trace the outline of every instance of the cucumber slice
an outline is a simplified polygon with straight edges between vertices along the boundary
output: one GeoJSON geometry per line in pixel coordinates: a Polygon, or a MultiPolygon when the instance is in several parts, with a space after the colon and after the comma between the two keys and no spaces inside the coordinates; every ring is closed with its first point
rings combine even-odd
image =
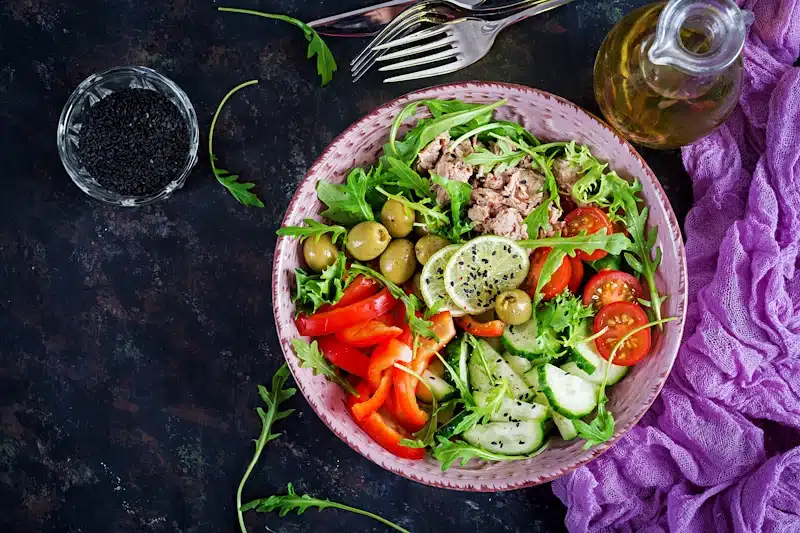
{"type": "Polygon", "coordinates": [[[507,325],[504,330],[501,340],[506,350],[512,354],[527,357],[534,357],[541,352],[538,347],[537,338],[538,325],[536,319],[534,318],[518,326],[507,325]]]}
{"type": "Polygon", "coordinates": [[[418,383],[416,389],[416,395],[419,400],[428,403],[432,403],[431,393],[441,403],[459,396],[457,390],[446,381],[439,377],[429,370],[426,369],[421,376],[430,387],[431,391],[421,383],[418,383]]]}
{"type": "Polygon", "coordinates": [[[472,390],[488,392],[492,389],[494,385],[493,380],[486,372],[479,356],[474,351],[470,357],[468,366],[469,370],[470,385],[472,390]]]}
{"type": "Polygon", "coordinates": [[[570,374],[551,364],[546,364],[539,367],[539,380],[544,393],[553,410],[568,418],[579,418],[591,413],[597,407],[597,400],[596,385],[570,374]]]}
{"type": "MultiPolygon", "coordinates": [[[[601,384],[607,367],[609,366],[607,361],[597,351],[594,341],[590,341],[577,344],[571,351],[570,361],[560,367],[565,371],[584,380],[597,385],[601,384]]],[[[620,381],[628,372],[628,367],[616,365],[612,364],[609,369],[607,386],[613,385],[620,381]]]]}
{"type": "MultiPolygon", "coordinates": [[[[548,408],[543,405],[505,398],[499,410],[491,416],[490,422],[518,422],[524,420],[545,420],[548,416],[548,408]]],[[[474,393],[475,400],[478,406],[486,405],[488,393],[478,391],[474,393]]]]}
{"type": "MultiPolygon", "coordinates": [[[[466,341],[465,336],[461,335],[447,345],[445,353],[447,361],[460,378],[465,384],[469,385],[470,381],[469,370],[468,366],[469,362],[469,346],[466,341]]],[[[450,380],[449,372],[446,372],[445,378],[450,380]]]]}
{"type": "Polygon", "coordinates": [[[530,389],[534,391],[541,391],[541,385],[540,385],[538,368],[543,365],[538,365],[533,367],[527,372],[523,375],[523,379],[530,389]]]}
{"type": "Polygon", "coordinates": [[[476,425],[465,432],[462,437],[471,445],[482,448],[490,452],[511,455],[526,455],[532,453],[543,445],[545,434],[543,426],[544,422],[540,420],[531,420],[511,423],[494,422],[486,424],[476,425]]]}
{"type": "Polygon", "coordinates": [[[487,361],[489,368],[493,370],[495,380],[499,381],[503,379],[507,379],[512,393],[516,398],[527,398],[530,394],[530,390],[523,380],[500,355],[483,340],[479,340],[479,344],[487,361]]]}
{"type": "Polygon", "coordinates": [[[492,307],[497,296],[503,291],[519,287],[526,278],[530,264],[528,253],[513,241],[503,237],[488,235],[471,240],[455,251],[448,261],[444,273],[445,290],[459,309],[471,314],[478,314],[492,307]]]}
{"type": "Polygon", "coordinates": [[[547,409],[549,415],[552,415],[553,421],[563,440],[568,441],[577,437],[578,433],[572,420],[564,417],[558,413],[552,410],[546,397],[542,392],[536,394],[535,401],[543,406],[547,409]]]}
{"type": "Polygon", "coordinates": [[[447,263],[450,258],[462,245],[450,245],[436,252],[428,261],[423,268],[421,274],[420,289],[424,302],[429,308],[438,304],[441,311],[450,310],[452,317],[459,317],[467,314],[454,303],[445,290],[445,285],[444,274],[447,263]]]}
{"type": "Polygon", "coordinates": [[[510,354],[505,354],[503,357],[508,364],[519,376],[523,376],[527,372],[532,369],[533,365],[529,359],[523,357],[510,354]]]}

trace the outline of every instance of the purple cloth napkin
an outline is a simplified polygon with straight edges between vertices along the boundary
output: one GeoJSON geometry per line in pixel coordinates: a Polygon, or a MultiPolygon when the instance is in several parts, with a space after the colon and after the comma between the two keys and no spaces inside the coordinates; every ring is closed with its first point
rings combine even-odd
{"type": "Polygon", "coordinates": [[[800,271],[800,105],[800,69],[792,67],[800,51],[800,2],[789,0],[748,0],[743,5],[757,15],[744,51],[745,81],[741,103],[727,123],[708,136],[683,150],[683,162],[693,181],[695,204],[686,220],[689,302],[685,336],[675,367],[662,393],[644,418],[615,447],[589,465],[553,483],[554,493],[568,506],[567,525],[571,532],[625,531],[630,532],[800,532],[800,271]]]}

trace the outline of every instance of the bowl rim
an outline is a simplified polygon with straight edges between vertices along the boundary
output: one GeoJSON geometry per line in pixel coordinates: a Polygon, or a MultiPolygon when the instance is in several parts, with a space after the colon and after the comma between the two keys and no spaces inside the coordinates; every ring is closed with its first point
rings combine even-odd
{"type": "Polygon", "coordinates": [[[149,67],[137,65],[121,65],[91,74],[78,84],[68,98],[59,116],[56,141],[60,159],[65,170],[75,185],[87,195],[108,204],[126,207],[140,207],[167,199],[177,190],[183,187],[187,178],[197,163],[200,137],[199,124],[194,106],[185,91],[176,83],[168,77],[149,67]],[[164,186],[150,193],[142,195],[122,195],[87,182],[85,177],[68,162],[67,151],[68,135],[77,104],[95,87],[118,75],[136,75],[157,80],[168,88],[180,103],[182,115],[187,115],[188,140],[189,142],[185,162],[179,173],[164,186]]]}
{"type": "MultiPolygon", "coordinates": [[[[296,374],[298,367],[294,356],[288,348],[291,339],[283,335],[277,319],[279,312],[279,268],[284,256],[282,250],[292,239],[288,237],[279,237],[276,242],[273,258],[272,281],[273,313],[279,344],[285,360],[299,388],[314,412],[331,431],[352,449],[371,462],[386,470],[416,482],[438,488],[470,492],[493,492],[522,489],[553,481],[589,463],[607,451],[635,425],[651,407],[663,388],[673,368],[683,336],[686,318],[688,295],[687,270],[685,248],[679,224],[665,191],[651,168],[630,142],[599,117],[564,98],[542,90],[519,84],[493,81],[472,80],[430,86],[403,94],[380,105],[351,124],[332,140],[317,158],[301,181],[300,181],[281,221],[280,227],[284,226],[287,220],[294,211],[299,200],[297,193],[305,183],[313,178],[329,154],[342,139],[365,121],[401,103],[408,103],[421,99],[421,95],[434,90],[461,89],[479,89],[490,85],[522,92],[531,92],[543,97],[553,99],[591,118],[600,127],[608,131],[626,147],[639,163],[652,184],[660,205],[665,214],[670,235],[678,234],[677,245],[679,273],[678,292],[674,297],[679,297],[679,311],[675,335],[679,343],[665,355],[669,357],[668,364],[664,367],[663,378],[654,386],[629,423],[615,428],[614,436],[608,441],[592,448],[590,454],[569,464],[555,472],[524,481],[510,482],[497,479],[478,482],[455,479],[443,481],[415,477],[394,465],[386,465],[373,459],[369,450],[364,450],[353,444],[344,433],[333,427],[315,403],[310,401],[296,374]]],[[[388,451],[382,450],[384,454],[390,455],[388,451]]]]}

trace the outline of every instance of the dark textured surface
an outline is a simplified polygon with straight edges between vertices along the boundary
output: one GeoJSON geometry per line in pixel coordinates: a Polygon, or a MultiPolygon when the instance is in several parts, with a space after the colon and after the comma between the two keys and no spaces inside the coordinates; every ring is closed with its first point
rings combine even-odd
{"type": "MultiPolygon", "coordinates": [[[[271,316],[269,282],[275,231],[298,181],[325,146],[350,123],[385,100],[432,83],[472,79],[515,82],[551,91],[596,112],[591,92],[591,67],[598,44],[616,19],[642,1],[580,1],[507,30],[487,59],[462,72],[435,80],[384,87],[375,74],[352,86],[343,67],[363,42],[328,39],[342,66],[330,87],[321,90],[299,31],[282,23],[217,12],[211,2],[172,0],[161,2],[10,0],[0,3],[0,144],[4,169],[0,211],[0,532],[223,532],[236,530],[233,495],[258,432],[256,383],[266,382],[282,361],[271,316]],[[216,148],[223,164],[258,183],[257,192],[268,203],[264,210],[241,207],[215,183],[204,156],[183,190],[166,203],[136,210],[108,207],[83,195],[62,169],[54,143],[60,109],[75,86],[91,73],[121,64],[139,64],[157,69],[181,85],[193,101],[205,133],[218,100],[235,84],[254,77],[263,82],[238,94],[220,120],[216,148]]],[[[292,480],[299,489],[374,510],[416,532],[562,531],[565,510],[547,486],[503,494],[464,494],[428,488],[384,472],[340,443],[298,396],[290,402],[299,413],[281,426],[284,436],[270,444],[245,494],[254,497],[281,491],[292,480]]],[[[250,516],[251,531],[385,531],[370,520],[334,511],[311,511],[302,517],[250,516]]],[[[690,185],[676,152],[644,152],[683,219],[691,201],[690,185]]],[[[365,1],[242,0],[240,4],[311,19],[362,5],[365,1]]]]}

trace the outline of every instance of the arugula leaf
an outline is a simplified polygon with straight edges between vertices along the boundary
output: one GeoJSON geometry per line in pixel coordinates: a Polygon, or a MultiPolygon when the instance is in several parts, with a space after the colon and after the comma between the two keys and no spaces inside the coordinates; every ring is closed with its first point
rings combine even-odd
{"type": "Polygon", "coordinates": [[[315,498],[305,494],[301,496],[295,492],[293,485],[289,482],[286,495],[274,495],[267,498],[253,500],[241,507],[241,511],[253,510],[266,513],[277,511],[280,517],[284,517],[290,512],[294,511],[301,516],[307,509],[316,508],[320,511],[329,508],[339,509],[371,518],[401,533],[411,533],[410,531],[396,524],[370,512],[329,500],[315,498]]]}
{"type": "Polygon", "coordinates": [[[291,415],[296,410],[292,409],[278,411],[278,406],[296,394],[296,388],[283,388],[289,376],[288,366],[285,362],[273,376],[272,381],[272,389],[268,390],[263,385],[258,385],[259,395],[267,406],[266,412],[259,406],[256,411],[263,424],[259,438],[255,441],[255,452],[237,488],[236,496],[237,518],[242,533],[247,533],[243,517],[242,502],[242,494],[244,486],[267,443],[279,437],[281,433],[272,433],[272,427],[274,423],[291,415]]]}
{"type": "Polygon", "coordinates": [[[560,200],[557,183],[552,172],[552,159],[545,160],[542,156],[536,155],[531,157],[533,161],[541,168],[545,176],[545,183],[544,187],[546,196],[543,198],[542,203],[533,210],[524,220],[529,238],[536,239],[539,235],[541,230],[549,231],[553,228],[550,222],[550,207],[555,204],[560,209],[560,200]]]}
{"type": "Polygon", "coordinates": [[[340,300],[343,295],[343,291],[347,284],[345,278],[345,257],[344,253],[339,253],[337,261],[318,275],[310,275],[300,268],[295,270],[296,290],[292,301],[307,312],[312,315],[324,304],[334,304],[340,300]]]}
{"type": "Polygon", "coordinates": [[[315,376],[321,374],[325,376],[331,381],[339,385],[352,395],[359,398],[359,395],[348,381],[342,378],[337,372],[334,366],[328,362],[320,351],[316,340],[310,344],[296,337],[292,342],[295,353],[300,360],[302,368],[311,368],[315,376]]]}
{"type": "Polygon", "coordinates": [[[344,225],[354,225],[363,221],[374,221],[375,217],[371,206],[366,199],[366,196],[370,181],[368,174],[362,168],[354,168],[348,176],[346,184],[334,184],[324,181],[319,181],[316,188],[318,197],[328,208],[320,214],[329,219],[344,225]]]}
{"type": "Polygon", "coordinates": [[[462,402],[467,406],[475,406],[475,401],[468,383],[463,380],[460,375],[440,353],[436,352],[436,355],[442,363],[445,368],[451,376],[451,380],[455,386],[459,391],[462,402]]]}
{"type": "Polygon", "coordinates": [[[447,193],[450,200],[450,213],[451,225],[441,226],[437,233],[441,236],[452,242],[457,243],[463,240],[461,236],[472,231],[472,223],[466,220],[465,212],[471,198],[472,187],[467,183],[449,179],[438,175],[434,173],[432,177],[433,182],[443,188],[447,193]]]}
{"type": "Polygon", "coordinates": [[[603,250],[612,255],[617,255],[624,251],[631,249],[632,243],[623,233],[606,234],[605,227],[601,231],[590,234],[583,232],[579,235],[568,237],[557,236],[539,239],[533,239],[518,241],[517,244],[523,247],[533,249],[543,247],[548,247],[564,251],[569,257],[574,257],[576,251],[580,250],[590,254],[597,250],[603,250]]]}
{"type": "Polygon", "coordinates": [[[250,189],[255,187],[255,183],[243,182],[239,181],[240,175],[231,174],[227,169],[217,168],[216,163],[218,159],[213,150],[213,140],[216,123],[226,102],[238,91],[243,88],[252,85],[257,84],[259,80],[253,80],[243,83],[230,90],[221,101],[216,110],[211,123],[208,140],[208,149],[211,167],[214,174],[219,183],[223,185],[237,201],[245,205],[264,208],[264,204],[250,189]]]}
{"type": "Polygon", "coordinates": [[[412,201],[401,195],[392,194],[377,186],[376,190],[388,198],[392,199],[402,204],[408,208],[423,215],[428,227],[438,227],[445,225],[449,222],[449,218],[435,204],[432,208],[427,205],[431,202],[430,198],[425,198],[417,202],[412,201]]]}
{"type": "Polygon", "coordinates": [[[416,296],[406,294],[404,290],[373,269],[358,263],[353,263],[350,268],[350,272],[361,273],[380,282],[389,290],[393,297],[401,301],[405,307],[406,313],[405,319],[414,334],[427,338],[437,338],[432,328],[433,324],[431,321],[420,318],[416,316],[416,312],[422,308],[422,304],[416,296]]]}
{"type": "Polygon", "coordinates": [[[305,23],[297,19],[285,15],[265,13],[258,11],[246,9],[219,7],[218,11],[252,15],[287,22],[296,26],[302,30],[306,39],[309,43],[307,54],[308,59],[317,56],[317,71],[322,80],[322,86],[326,86],[331,81],[333,74],[338,68],[333,56],[329,48],[316,31],[305,23]]]}
{"type": "Polygon", "coordinates": [[[576,344],[585,338],[586,320],[594,316],[595,312],[592,308],[584,306],[580,297],[569,293],[562,293],[544,305],[552,310],[549,322],[549,326],[564,337],[563,344],[569,346],[576,344]]]}
{"type": "Polygon", "coordinates": [[[472,446],[462,441],[451,441],[438,435],[439,444],[431,451],[434,458],[442,464],[442,471],[449,469],[456,460],[460,459],[460,466],[465,466],[470,459],[477,458],[489,461],[511,461],[527,459],[532,456],[516,455],[507,455],[490,452],[483,449],[472,446]]]}
{"type": "Polygon", "coordinates": [[[404,121],[415,114],[420,102],[412,102],[403,108],[399,114],[394,119],[390,128],[389,137],[389,141],[384,150],[385,154],[392,154],[396,157],[401,157],[401,154],[397,146],[397,134],[404,121]]]}
{"type": "Polygon", "coordinates": [[[413,192],[422,199],[431,198],[430,180],[422,177],[407,164],[391,156],[386,156],[385,159],[389,166],[389,172],[390,176],[395,177],[394,181],[385,181],[386,185],[392,185],[397,187],[404,191],[413,192]]]}
{"type": "Polygon", "coordinates": [[[434,118],[438,118],[444,115],[467,111],[471,111],[480,108],[484,104],[470,103],[454,99],[449,100],[435,99],[429,99],[422,102],[430,111],[434,118]]]}
{"type": "Polygon", "coordinates": [[[316,242],[319,242],[319,239],[323,234],[332,233],[331,240],[334,244],[340,239],[345,237],[347,230],[343,227],[338,225],[332,226],[324,224],[312,219],[306,218],[304,221],[305,226],[288,226],[280,228],[275,232],[279,236],[283,236],[300,237],[301,243],[310,237],[314,237],[316,242]]]}
{"type": "Polygon", "coordinates": [[[470,412],[456,425],[452,432],[451,436],[459,435],[480,423],[485,423],[489,421],[490,417],[496,413],[501,407],[503,402],[510,394],[510,388],[507,380],[503,379],[500,383],[489,392],[487,396],[486,403],[482,405],[473,404],[465,406],[470,412]]]}
{"type": "Polygon", "coordinates": [[[469,165],[478,166],[482,167],[484,173],[494,171],[497,173],[501,173],[511,167],[517,166],[527,155],[525,152],[512,150],[508,145],[498,142],[497,145],[502,153],[498,154],[483,147],[477,147],[476,151],[468,155],[464,158],[464,162],[469,165]]]}
{"type": "Polygon", "coordinates": [[[641,191],[641,185],[638,181],[631,183],[618,176],[615,171],[605,172],[607,165],[599,162],[585,146],[576,147],[574,142],[565,146],[565,159],[585,174],[573,185],[572,196],[580,204],[592,204],[607,208],[611,221],[623,221],[632,240],[631,253],[623,254],[629,265],[647,281],[650,294],[651,310],[656,321],[661,319],[661,306],[666,297],[659,294],[655,281],[655,273],[661,261],[662,255],[661,247],[656,247],[658,227],[647,229],[648,207],[643,207],[640,212],[638,205],[640,200],[636,194],[641,191]]]}
{"type": "Polygon", "coordinates": [[[493,382],[495,382],[495,376],[494,372],[495,368],[495,361],[487,359],[486,355],[479,341],[473,335],[466,333],[464,339],[472,347],[473,351],[480,361],[482,367],[488,378],[493,382]]]}

